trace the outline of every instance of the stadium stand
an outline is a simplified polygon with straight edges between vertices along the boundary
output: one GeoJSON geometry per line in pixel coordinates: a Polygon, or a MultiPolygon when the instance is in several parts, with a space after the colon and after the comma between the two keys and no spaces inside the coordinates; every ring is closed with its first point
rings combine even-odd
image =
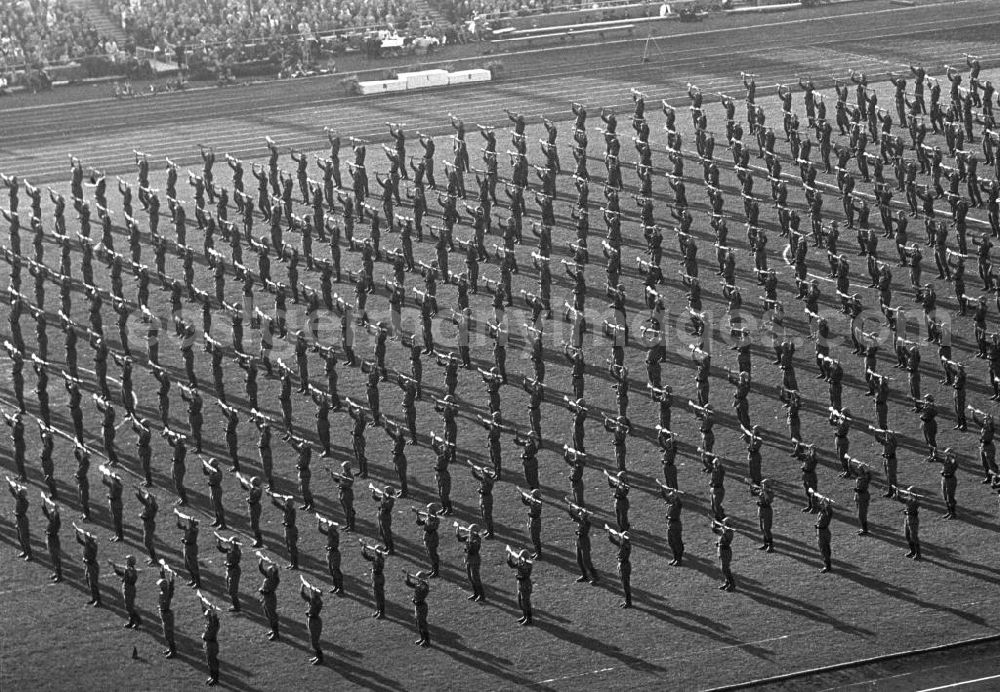
{"type": "Polygon", "coordinates": [[[45,6],[39,2],[21,1],[0,4],[0,71],[7,71],[24,65],[38,67],[117,49],[117,46],[108,46],[82,11],[65,0],[55,0],[45,6]]]}

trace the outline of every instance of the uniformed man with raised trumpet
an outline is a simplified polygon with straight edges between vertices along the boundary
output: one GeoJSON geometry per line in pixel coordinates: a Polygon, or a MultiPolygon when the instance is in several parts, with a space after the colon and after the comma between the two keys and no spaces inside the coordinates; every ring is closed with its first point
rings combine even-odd
{"type": "Polygon", "coordinates": [[[485,594],[480,575],[482,535],[480,534],[478,525],[474,524],[463,526],[457,521],[453,523],[455,528],[457,540],[463,544],[464,549],[466,573],[473,591],[467,600],[478,601],[485,601],[485,594]]]}
{"type": "Polygon", "coordinates": [[[620,530],[625,531],[629,530],[629,517],[628,515],[630,504],[628,496],[630,486],[627,481],[627,475],[625,471],[619,471],[613,475],[605,469],[603,474],[607,480],[608,485],[612,492],[613,503],[616,520],[620,530]]]}
{"type": "Polygon", "coordinates": [[[110,542],[120,542],[124,540],[123,529],[123,483],[121,477],[112,471],[109,467],[102,464],[98,467],[102,475],[102,484],[107,487],[109,506],[112,520],[114,535],[110,538],[110,542]]]}
{"type": "Polygon", "coordinates": [[[541,523],[542,501],[539,489],[534,489],[527,491],[519,487],[517,489],[521,501],[528,509],[527,527],[530,539],[534,548],[534,552],[531,556],[531,559],[538,559],[542,556],[541,523]]]}
{"type": "MultiPolygon", "coordinates": [[[[405,451],[408,442],[401,425],[387,416],[384,415],[382,429],[392,441],[392,463],[397,475],[397,479],[400,485],[400,497],[406,497],[408,493],[408,483],[407,470],[408,462],[405,451]]],[[[416,443],[415,434],[411,442],[416,443]]]]}
{"type": "Polygon", "coordinates": [[[531,577],[533,562],[528,556],[526,549],[516,551],[507,544],[506,549],[506,564],[516,572],[518,591],[517,595],[518,605],[523,615],[518,621],[522,626],[532,625],[532,609],[531,604],[532,582],[531,577]]]}
{"type": "Polygon", "coordinates": [[[424,511],[411,506],[411,510],[416,516],[417,525],[423,527],[423,542],[429,558],[431,569],[427,576],[436,577],[439,573],[440,561],[438,553],[439,539],[438,529],[440,524],[441,506],[436,503],[429,503],[424,511]]]}
{"type": "Polygon", "coordinates": [[[747,479],[751,495],[756,497],[757,510],[759,525],[762,533],[763,543],[758,549],[770,553],[774,551],[772,529],[774,496],[771,479],[765,478],[758,484],[753,483],[753,479],[747,479]]]}
{"type": "Polygon", "coordinates": [[[724,581],[719,587],[720,590],[731,591],[735,591],[735,580],[731,570],[732,551],[731,544],[735,534],[734,528],[730,527],[728,517],[721,520],[713,520],[711,526],[713,532],[719,536],[716,542],[717,550],[724,581]]]}
{"type": "Polygon", "coordinates": [[[592,513],[581,506],[574,503],[568,498],[563,498],[567,503],[567,509],[569,516],[576,525],[576,559],[582,575],[575,581],[580,582],[588,581],[595,586],[599,580],[591,558],[591,545],[590,534],[592,513]]]}
{"type": "Polygon", "coordinates": [[[355,475],[352,470],[349,461],[346,460],[341,463],[341,473],[329,471],[330,475],[338,483],[338,497],[345,515],[345,531],[354,531],[356,515],[353,504],[354,502],[354,492],[353,488],[355,475]]]}
{"type": "Polygon", "coordinates": [[[203,645],[206,658],[206,662],[209,672],[209,677],[206,681],[206,686],[214,686],[218,684],[219,676],[219,657],[218,634],[220,627],[220,622],[218,616],[218,608],[211,603],[199,590],[197,594],[201,607],[205,625],[202,635],[203,645]]]}
{"type": "Polygon", "coordinates": [[[817,533],[818,546],[824,563],[820,571],[825,574],[832,570],[831,554],[831,535],[830,526],[833,516],[833,507],[836,503],[830,498],[822,495],[814,490],[812,494],[818,503],[819,513],[815,526],[817,533]]]}
{"type": "Polygon", "coordinates": [[[42,500],[42,512],[47,521],[46,530],[46,544],[53,570],[50,580],[57,583],[62,581],[62,568],[60,532],[61,526],[61,518],[59,508],[52,497],[44,492],[40,493],[42,500]]]}
{"type": "Polygon", "coordinates": [[[17,556],[27,561],[33,560],[30,537],[28,513],[29,503],[27,497],[28,488],[7,475],[6,479],[9,491],[15,501],[14,512],[16,534],[21,551],[17,556]]]}
{"type": "Polygon", "coordinates": [[[920,501],[924,497],[913,492],[913,485],[905,489],[897,487],[893,488],[895,498],[905,506],[902,511],[904,515],[904,535],[910,550],[905,556],[917,561],[922,560],[919,537],[919,515],[920,501]]]}
{"type": "Polygon", "coordinates": [[[605,523],[604,528],[608,534],[609,541],[618,548],[617,554],[618,570],[623,590],[624,599],[618,606],[626,609],[632,607],[631,576],[632,567],[630,558],[631,552],[631,539],[628,531],[617,531],[605,523]]]}
{"type": "Polygon", "coordinates": [[[849,462],[855,472],[854,497],[858,512],[859,528],[857,533],[860,537],[869,535],[868,526],[868,513],[870,498],[869,486],[871,479],[870,465],[855,458],[850,458],[849,462]]]}
{"type": "Polygon", "coordinates": [[[896,457],[897,441],[895,431],[887,429],[879,429],[869,425],[869,429],[872,433],[876,441],[882,445],[883,469],[885,473],[886,490],[882,496],[887,498],[892,497],[895,492],[897,477],[897,455],[896,457]]]}
{"type": "Polygon", "coordinates": [[[563,457],[565,462],[571,469],[569,477],[570,484],[575,503],[581,506],[584,506],[584,498],[585,486],[583,480],[583,473],[585,468],[586,454],[565,444],[563,446],[563,457]]]}
{"type": "Polygon", "coordinates": [[[280,582],[280,570],[277,564],[258,549],[256,553],[258,560],[258,570],[264,579],[258,588],[263,614],[269,625],[268,639],[272,641],[279,639],[279,621],[277,613],[277,589],[280,582]]]}
{"type": "Polygon", "coordinates": [[[272,504],[282,512],[283,535],[290,562],[285,567],[286,569],[295,570],[299,569],[298,540],[299,536],[296,521],[297,514],[293,496],[280,494],[268,488],[267,493],[271,496],[272,504]]]}
{"type": "Polygon", "coordinates": [[[235,535],[227,538],[214,531],[217,542],[217,550],[225,555],[225,566],[226,570],[225,581],[228,595],[231,601],[230,612],[240,612],[241,607],[239,597],[239,590],[241,575],[242,544],[235,535]]]}
{"type": "Polygon", "coordinates": [[[343,575],[341,569],[341,562],[339,524],[317,513],[318,531],[326,537],[325,549],[327,556],[327,564],[333,585],[331,593],[339,594],[343,593],[343,575]]]}
{"type": "Polygon", "coordinates": [[[223,506],[222,497],[223,493],[222,486],[222,472],[218,465],[218,461],[214,458],[201,458],[203,474],[206,476],[209,489],[209,495],[214,514],[214,520],[210,526],[222,530],[226,530],[225,511],[223,506]]]}
{"type": "Polygon", "coordinates": [[[842,470],[840,477],[845,478],[851,478],[853,474],[848,461],[849,445],[849,440],[848,436],[853,419],[848,408],[839,410],[831,406],[829,410],[829,424],[835,428],[835,445],[836,459],[840,461],[842,470]]]}
{"type": "Polygon", "coordinates": [[[426,600],[429,593],[429,573],[422,571],[412,574],[403,569],[405,576],[405,584],[413,590],[412,601],[414,605],[414,611],[416,626],[420,638],[413,643],[427,648],[430,644],[429,629],[427,620],[428,608],[426,600]]]}
{"type": "Polygon", "coordinates": [[[613,438],[612,442],[614,450],[617,467],[620,473],[626,472],[626,450],[627,438],[632,432],[633,427],[628,417],[624,415],[619,415],[614,417],[610,417],[604,414],[603,424],[606,430],[612,433],[613,438]]]}
{"type": "Polygon", "coordinates": [[[133,629],[141,626],[141,619],[136,608],[136,585],[138,574],[135,565],[135,558],[128,554],[124,565],[118,565],[112,560],[107,561],[117,577],[121,578],[123,603],[128,617],[127,621],[123,627],[133,629]]]}
{"type": "Polygon", "coordinates": [[[175,573],[162,558],[160,563],[159,577],[157,581],[158,591],[157,597],[158,609],[164,638],[167,648],[162,652],[165,658],[173,658],[176,654],[176,644],[174,634],[174,626],[175,620],[171,605],[174,592],[174,583],[175,573]]]}
{"type": "Polygon", "coordinates": [[[667,524],[667,541],[672,553],[672,559],[668,564],[672,566],[681,566],[684,550],[681,515],[683,505],[681,499],[684,492],[661,482],[655,479],[660,489],[660,494],[667,504],[666,520],[667,524]]]}
{"type": "Polygon", "coordinates": [[[198,560],[198,535],[200,522],[191,515],[185,514],[175,507],[174,512],[177,518],[177,528],[183,529],[182,544],[182,550],[185,566],[189,573],[190,579],[187,585],[196,588],[201,588],[200,575],[198,560]]]}
{"type": "Polygon", "coordinates": [[[955,494],[957,486],[956,474],[958,462],[950,446],[941,452],[934,449],[928,458],[928,462],[941,464],[941,484],[942,496],[947,510],[941,518],[945,519],[951,519],[956,517],[957,502],[955,494]]]}
{"type": "Polygon", "coordinates": [[[263,544],[260,522],[262,507],[261,501],[263,492],[260,478],[256,476],[248,477],[238,471],[236,475],[241,487],[248,492],[246,500],[248,507],[249,514],[250,528],[255,540],[251,547],[258,548],[263,544]]]}
{"type": "Polygon", "coordinates": [[[796,440],[797,445],[802,451],[800,455],[802,462],[800,467],[802,483],[806,493],[807,499],[807,505],[800,510],[804,513],[818,513],[818,507],[813,494],[818,486],[818,478],[816,470],[818,460],[814,444],[803,445],[796,440]]]}
{"type": "Polygon", "coordinates": [[[980,459],[984,472],[983,484],[990,484],[992,476],[997,473],[996,455],[994,439],[995,432],[995,422],[992,414],[968,405],[973,422],[980,426],[979,437],[979,445],[980,459]]]}
{"type": "Polygon", "coordinates": [[[323,606],[322,595],[322,589],[315,586],[308,582],[304,576],[300,575],[300,597],[308,604],[306,613],[307,623],[313,655],[308,661],[313,665],[319,665],[323,663],[323,652],[321,646],[321,637],[323,626],[322,618],[320,614],[323,606]]]}
{"type": "Polygon", "coordinates": [[[384,574],[385,562],[388,551],[380,544],[366,544],[363,539],[358,539],[362,547],[362,558],[371,563],[371,579],[375,604],[375,609],[372,616],[376,619],[383,619],[385,615],[385,578],[384,574]]]}
{"type": "Polygon", "coordinates": [[[392,485],[386,485],[381,489],[369,482],[369,488],[372,494],[372,499],[378,503],[377,524],[378,538],[385,547],[388,555],[394,555],[394,544],[392,530],[392,513],[395,501],[399,497],[392,485]]]}
{"type": "Polygon", "coordinates": [[[83,562],[85,566],[85,578],[90,591],[91,600],[87,604],[95,607],[101,607],[101,599],[99,585],[99,565],[97,557],[97,541],[96,536],[79,527],[74,521],[73,525],[76,540],[83,548],[83,562]]]}

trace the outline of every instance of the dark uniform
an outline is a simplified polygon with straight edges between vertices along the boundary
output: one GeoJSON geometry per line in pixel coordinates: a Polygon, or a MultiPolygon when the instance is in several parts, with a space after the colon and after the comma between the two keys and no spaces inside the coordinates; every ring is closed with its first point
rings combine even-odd
{"type": "Polygon", "coordinates": [[[314,665],[320,665],[323,661],[323,653],[321,647],[321,637],[323,626],[322,618],[320,614],[323,606],[321,589],[308,587],[303,583],[300,593],[301,597],[308,605],[306,613],[310,642],[314,655],[309,661],[314,665]]]}
{"type": "Polygon", "coordinates": [[[97,544],[96,540],[92,535],[77,529],[76,537],[77,541],[83,546],[83,562],[85,566],[85,575],[87,584],[90,590],[91,599],[87,604],[96,607],[101,607],[101,600],[99,588],[99,565],[97,559],[97,544]]]}
{"type": "Polygon", "coordinates": [[[336,526],[330,523],[324,522],[320,522],[319,527],[319,531],[327,537],[325,548],[327,556],[327,565],[334,586],[331,590],[331,593],[339,594],[343,592],[343,575],[341,569],[341,554],[339,549],[340,539],[339,532],[336,526]]]}
{"type": "Polygon", "coordinates": [[[165,578],[165,571],[161,570],[161,579],[157,581],[160,588],[157,599],[163,634],[167,648],[162,653],[167,658],[173,658],[176,654],[176,645],[174,635],[174,616],[171,606],[174,590],[174,580],[165,578]]]}
{"type": "Polygon", "coordinates": [[[609,531],[609,540],[618,547],[617,558],[619,575],[623,589],[624,599],[620,606],[623,608],[631,608],[632,604],[632,600],[630,578],[632,569],[630,560],[631,548],[631,543],[630,538],[627,532],[619,532],[609,531]]]}
{"type": "Polygon", "coordinates": [[[716,545],[722,573],[724,577],[724,582],[719,588],[720,590],[735,591],[735,580],[730,568],[732,556],[732,550],[731,545],[734,535],[734,530],[724,523],[713,525],[713,532],[719,535],[716,545]]]}
{"type": "Polygon", "coordinates": [[[526,527],[535,552],[534,552],[531,559],[536,559],[542,556],[541,527],[541,522],[542,504],[539,498],[539,490],[534,490],[530,493],[521,493],[521,502],[528,508],[528,515],[526,527]]]}
{"type": "Polygon", "coordinates": [[[269,640],[275,640],[279,638],[279,622],[277,612],[277,601],[276,590],[280,582],[280,571],[275,563],[268,561],[265,568],[265,559],[259,559],[258,564],[258,571],[263,575],[263,580],[258,590],[264,616],[268,622],[270,630],[267,636],[269,640]]]}
{"type": "Polygon", "coordinates": [[[15,525],[18,541],[21,551],[17,556],[27,561],[32,560],[32,551],[30,542],[28,512],[29,505],[27,497],[27,489],[13,485],[9,485],[8,488],[15,501],[14,513],[15,519],[15,525]]]}
{"type": "Polygon", "coordinates": [[[227,593],[231,601],[230,612],[240,612],[239,590],[241,575],[241,559],[242,555],[241,546],[238,541],[231,539],[225,542],[219,539],[218,550],[225,554],[225,565],[226,571],[225,578],[227,593]]]}
{"type": "Polygon", "coordinates": [[[108,498],[114,533],[112,538],[112,542],[119,542],[124,540],[123,529],[123,486],[121,480],[116,476],[112,474],[105,474],[102,480],[103,484],[108,488],[108,498]]]}
{"type": "Polygon", "coordinates": [[[919,538],[919,497],[908,492],[897,492],[895,496],[897,500],[904,504],[904,535],[910,550],[905,556],[915,560],[922,560],[919,538]]]}
{"type": "Polygon", "coordinates": [[[489,538],[494,535],[493,514],[493,488],[496,481],[496,477],[491,470],[487,469],[473,470],[473,475],[479,482],[479,486],[477,490],[482,519],[484,520],[485,532],[484,537],[489,538]]]}
{"type": "Polygon", "coordinates": [[[465,563],[466,573],[473,590],[472,594],[467,600],[480,601],[485,601],[485,594],[480,575],[481,556],[480,558],[481,540],[477,526],[472,525],[465,534],[459,529],[455,529],[458,540],[464,544],[465,563]]]}
{"type": "Polygon", "coordinates": [[[46,532],[46,544],[53,569],[53,573],[50,577],[51,582],[62,582],[61,547],[61,543],[59,533],[61,526],[61,517],[57,506],[45,502],[42,506],[42,511],[47,521],[46,532]]]}
{"type": "Polygon", "coordinates": [[[950,450],[945,450],[943,457],[936,457],[935,460],[942,464],[941,475],[941,481],[942,497],[946,507],[946,511],[942,518],[949,519],[955,518],[957,506],[956,495],[957,481],[956,477],[957,465],[957,460],[950,450]]]}
{"type": "Polygon", "coordinates": [[[217,684],[219,676],[219,648],[217,638],[220,626],[220,622],[217,614],[214,608],[210,607],[205,607],[204,611],[205,626],[202,637],[206,661],[209,671],[209,677],[206,683],[210,686],[217,684]]]}
{"type": "Polygon", "coordinates": [[[716,458],[711,470],[710,485],[711,507],[715,520],[720,521],[726,517],[723,505],[723,501],[725,497],[725,489],[724,484],[725,474],[725,470],[720,460],[716,458]]]}
{"type": "Polygon", "coordinates": [[[860,527],[857,533],[862,536],[869,535],[868,526],[868,513],[870,497],[869,487],[871,478],[871,474],[867,466],[861,466],[855,480],[854,497],[858,512],[858,518],[860,527]]]}
{"type": "Polygon", "coordinates": [[[289,554],[289,563],[287,567],[294,570],[298,570],[298,532],[296,522],[296,509],[291,496],[286,496],[281,501],[277,498],[272,498],[272,503],[277,507],[282,510],[282,519],[284,539],[287,550],[289,554]]]}
{"type": "Polygon", "coordinates": [[[387,553],[390,555],[394,554],[394,544],[392,530],[392,513],[395,501],[395,495],[389,488],[379,494],[373,491],[373,499],[378,501],[377,530],[379,540],[385,545],[387,553]]]}
{"type": "Polygon", "coordinates": [[[429,629],[427,620],[428,608],[426,600],[429,592],[429,585],[425,577],[425,573],[421,572],[416,575],[406,574],[406,584],[413,590],[412,601],[414,605],[414,612],[416,625],[420,638],[415,643],[424,647],[430,646],[429,629]]]}
{"type": "Polygon", "coordinates": [[[822,502],[820,508],[819,514],[815,526],[817,533],[818,546],[825,566],[819,571],[824,572],[828,572],[832,569],[831,560],[831,536],[830,525],[833,515],[832,505],[828,502],[822,502]]]}
{"type": "Polygon", "coordinates": [[[191,578],[188,585],[197,588],[201,588],[200,573],[198,562],[198,534],[199,530],[198,521],[191,519],[178,522],[178,528],[185,530],[182,539],[183,550],[182,550],[185,566],[188,571],[191,578]]]}
{"type": "Polygon", "coordinates": [[[362,557],[367,561],[371,562],[371,580],[373,591],[373,595],[375,602],[375,609],[372,616],[377,619],[383,619],[385,616],[385,578],[384,574],[385,560],[385,553],[377,547],[370,547],[364,544],[362,552],[362,557]]]}
{"type": "Polygon", "coordinates": [[[758,487],[753,487],[752,491],[757,497],[758,516],[759,524],[762,534],[763,542],[759,549],[768,552],[773,552],[773,539],[772,530],[773,510],[772,506],[774,497],[768,482],[764,482],[758,487]]]}
{"type": "Polygon", "coordinates": [[[816,471],[817,459],[815,452],[815,448],[810,448],[804,455],[800,469],[803,486],[807,495],[807,505],[800,511],[814,513],[818,511],[811,491],[817,490],[818,480],[816,471]]]}
{"type": "Polygon", "coordinates": [[[258,479],[254,483],[252,479],[249,484],[240,483],[248,493],[246,500],[248,507],[250,527],[255,539],[253,547],[258,547],[263,544],[262,537],[262,533],[260,527],[260,520],[262,509],[261,501],[263,492],[258,479]]]}
{"type": "Polygon", "coordinates": [[[141,619],[135,606],[136,588],[136,584],[138,575],[134,565],[134,558],[128,555],[126,565],[122,567],[117,566],[112,563],[112,567],[115,573],[121,580],[121,585],[124,607],[128,616],[128,620],[124,626],[126,628],[135,628],[141,625],[141,619]]]}
{"type": "Polygon", "coordinates": [[[516,571],[518,590],[517,597],[518,605],[522,612],[522,616],[518,621],[523,625],[530,625],[532,621],[532,613],[531,600],[532,586],[531,575],[533,567],[533,563],[523,555],[525,551],[521,551],[516,561],[514,555],[509,553],[507,559],[507,565],[516,571]]]}
{"type": "Polygon", "coordinates": [[[679,493],[664,497],[667,499],[668,505],[666,516],[667,526],[667,541],[672,553],[673,558],[668,564],[675,566],[681,566],[684,552],[684,548],[681,517],[682,505],[679,493]]]}
{"type": "Polygon", "coordinates": [[[353,484],[354,486],[354,474],[347,468],[343,468],[342,474],[333,474],[338,486],[338,498],[344,511],[345,517],[346,530],[350,531],[354,531],[356,513],[353,507],[354,495],[353,484]]]}
{"type": "Polygon", "coordinates": [[[591,547],[590,532],[591,526],[590,513],[579,507],[570,506],[569,515],[576,525],[576,559],[582,575],[575,581],[580,582],[590,581],[591,584],[596,584],[599,580],[591,558],[591,547]]]}
{"type": "Polygon", "coordinates": [[[440,522],[438,514],[439,508],[433,504],[428,507],[427,513],[417,513],[416,523],[423,528],[423,541],[431,566],[429,576],[434,577],[438,576],[440,562],[438,553],[439,539],[438,529],[440,522]]]}

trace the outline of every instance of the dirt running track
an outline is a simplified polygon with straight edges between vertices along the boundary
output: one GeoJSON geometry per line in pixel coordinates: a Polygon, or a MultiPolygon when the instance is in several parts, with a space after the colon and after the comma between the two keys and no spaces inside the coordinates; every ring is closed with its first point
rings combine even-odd
{"type": "Polygon", "coordinates": [[[55,108],[23,99],[0,112],[0,168],[42,183],[65,179],[67,151],[110,173],[132,171],[131,148],[187,164],[197,160],[196,142],[239,156],[259,154],[265,134],[282,145],[306,152],[325,147],[324,125],[336,131],[373,138],[385,136],[384,121],[402,122],[432,134],[447,131],[446,114],[451,111],[468,122],[495,122],[502,107],[565,121],[570,100],[609,106],[629,102],[629,87],[641,88],[651,96],[686,105],[686,82],[693,82],[706,92],[740,93],[740,70],[756,72],[762,95],[768,92],[767,83],[794,82],[797,74],[810,74],[821,88],[851,67],[875,75],[902,68],[919,57],[928,69],[961,59],[961,50],[983,56],[984,66],[1000,55],[995,39],[1000,25],[1000,7],[989,0],[954,0],[901,8],[885,1],[848,3],[831,8],[672,25],[667,34],[650,43],[650,62],[641,63],[645,38],[555,50],[541,49],[527,55],[502,58],[507,71],[503,82],[467,88],[364,98],[344,95],[339,76],[267,83],[225,90],[212,89],[120,102],[107,97],[109,87],[100,86],[99,97],[61,103],[55,108]]]}

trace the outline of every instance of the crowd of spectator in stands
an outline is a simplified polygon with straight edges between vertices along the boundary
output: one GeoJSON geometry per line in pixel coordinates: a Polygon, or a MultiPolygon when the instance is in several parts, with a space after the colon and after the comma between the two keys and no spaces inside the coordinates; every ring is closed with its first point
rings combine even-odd
{"type": "Polygon", "coordinates": [[[123,66],[136,62],[136,46],[152,49],[158,59],[202,66],[221,75],[236,62],[268,61],[296,71],[321,58],[321,49],[335,55],[349,45],[369,53],[378,53],[378,30],[417,40],[417,45],[465,43],[483,38],[491,21],[503,17],[528,15],[595,4],[584,0],[426,0],[445,20],[439,23],[424,15],[412,0],[97,0],[97,4],[128,36],[122,44],[100,35],[82,9],[70,0],[0,0],[0,93],[7,84],[13,84],[15,71],[39,72],[48,67],[90,56],[105,56],[123,66]]]}
{"type": "Polygon", "coordinates": [[[109,45],[97,32],[85,13],[65,0],[16,0],[12,2],[0,2],[0,73],[26,66],[37,69],[55,63],[60,63],[90,55],[105,54],[106,50],[118,51],[118,45],[109,45]]]}
{"type": "Polygon", "coordinates": [[[453,24],[465,24],[472,22],[480,26],[499,19],[563,11],[607,8],[634,3],[648,5],[661,3],[653,3],[649,0],[427,0],[436,8],[453,24]]]}
{"type": "Polygon", "coordinates": [[[140,46],[157,50],[169,59],[177,45],[187,45],[193,52],[206,45],[218,57],[244,59],[268,54],[280,48],[288,48],[297,43],[306,49],[322,34],[392,27],[402,32],[418,28],[423,18],[416,16],[409,0],[260,0],[256,2],[245,0],[101,0],[106,10],[140,46]]]}
{"type": "Polygon", "coordinates": [[[492,18],[550,12],[554,10],[583,6],[582,0],[430,0],[431,4],[435,6],[450,22],[457,23],[472,20],[483,21],[492,18]]]}

